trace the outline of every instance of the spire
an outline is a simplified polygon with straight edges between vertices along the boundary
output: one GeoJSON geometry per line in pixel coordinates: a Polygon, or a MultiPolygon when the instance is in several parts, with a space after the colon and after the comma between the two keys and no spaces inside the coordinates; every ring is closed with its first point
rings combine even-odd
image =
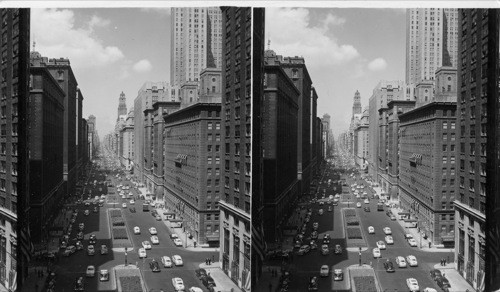
{"type": "Polygon", "coordinates": [[[271,41],[269,38],[268,43],[268,50],[270,50],[271,41]]]}

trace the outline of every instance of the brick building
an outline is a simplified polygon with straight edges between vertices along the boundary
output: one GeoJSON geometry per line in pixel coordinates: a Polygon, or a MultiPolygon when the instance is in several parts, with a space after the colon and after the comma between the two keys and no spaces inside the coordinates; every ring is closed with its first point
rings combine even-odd
{"type": "Polygon", "coordinates": [[[48,238],[48,220],[59,208],[65,194],[63,174],[63,158],[60,154],[63,150],[63,136],[64,102],[65,94],[57,82],[44,65],[32,64],[30,71],[30,138],[30,187],[31,191],[30,198],[30,229],[33,242],[38,243],[48,238]]]}
{"type": "MultiPolygon", "coordinates": [[[[301,94],[279,64],[265,65],[264,90],[264,102],[262,108],[262,137],[264,172],[263,176],[264,190],[265,195],[264,200],[264,233],[267,242],[274,243],[282,237],[282,232],[286,227],[283,222],[301,192],[296,175],[297,171],[297,146],[295,142],[297,138],[298,116],[298,98],[301,94]]],[[[274,54],[274,51],[266,51],[266,56],[274,54]]]]}
{"type": "Polygon", "coordinates": [[[251,178],[252,148],[252,114],[251,109],[252,56],[251,52],[252,40],[251,28],[252,24],[252,8],[222,7],[222,19],[223,46],[222,51],[222,77],[223,99],[221,103],[221,117],[223,133],[222,137],[223,159],[224,170],[222,170],[221,199],[219,203],[221,213],[220,250],[223,271],[231,278],[236,285],[246,291],[250,291],[251,284],[250,269],[251,231],[250,212],[252,197],[251,178]]]}

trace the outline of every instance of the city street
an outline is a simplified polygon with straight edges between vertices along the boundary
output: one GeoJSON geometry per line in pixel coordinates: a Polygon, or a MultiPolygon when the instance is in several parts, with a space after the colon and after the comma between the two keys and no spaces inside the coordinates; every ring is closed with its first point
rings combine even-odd
{"type": "Polygon", "coordinates": [[[86,195],[81,197],[84,201],[107,193],[105,202],[101,208],[91,202],[89,207],[82,203],[73,205],[78,212],[70,237],[70,244],[74,244],[80,223],[85,223],[84,232],[83,249],[76,252],[68,257],[62,255],[63,249],[60,250],[59,260],[53,268],[57,275],[57,291],[73,291],[76,278],[81,276],[85,278],[85,291],[117,291],[112,270],[116,265],[132,264],[137,266],[140,270],[148,291],[172,291],[173,287],[171,281],[172,277],[181,277],[186,288],[194,287],[204,287],[195,274],[195,270],[199,268],[199,263],[204,263],[206,258],[219,257],[215,252],[189,251],[182,247],[176,247],[170,237],[170,233],[164,221],[157,221],[149,211],[142,212],[143,200],[139,200],[139,192],[130,181],[117,178],[114,171],[106,177],[103,171],[93,171],[84,190],[86,195]],[[108,209],[121,208],[126,222],[129,237],[133,245],[133,249],[129,249],[126,257],[123,249],[112,249],[112,245],[108,217],[108,209]],[[142,247],[142,242],[146,240],[151,241],[151,235],[147,229],[154,226],[158,231],[159,245],[152,244],[152,249],[147,250],[147,257],[140,259],[137,250],[142,247]],[[123,199],[118,196],[115,187],[119,184],[129,186],[133,197],[137,199],[134,205],[130,205],[130,198],[123,199]],[[173,254],[181,256],[183,261],[183,266],[174,266],[170,268],[164,268],[160,257],[165,256],[172,258],[173,254]],[[95,246],[95,255],[87,255],[87,248],[91,234],[95,235],[97,239],[95,246]],[[102,268],[110,271],[110,281],[99,282],[98,272],[102,268]],[[94,265],[97,272],[96,277],[86,278],[85,273],[88,265],[94,265]],[[153,272],[149,264],[154,259],[160,263],[160,272],[153,272]],[[109,253],[105,255],[99,254],[103,243],[109,248],[109,253]],[[111,180],[114,187],[107,188],[103,183],[106,179],[111,180]],[[137,225],[141,229],[141,234],[134,234],[134,229],[137,225]],[[137,212],[131,212],[130,207],[135,207],[137,212]],[[122,208],[122,203],[126,203],[128,208],[122,208]],[[89,215],[84,215],[85,210],[89,210],[89,215]],[[92,184],[94,180],[98,181],[97,185],[92,184]],[[97,213],[92,212],[97,208],[97,213]]]}
{"type": "MultiPolygon", "coordinates": [[[[320,205],[319,201],[313,202],[312,197],[308,198],[305,207],[301,214],[305,214],[310,207],[313,211],[305,233],[306,239],[313,230],[313,222],[319,222],[318,231],[319,235],[318,250],[312,250],[304,255],[297,255],[298,248],[294,249],[293,257],[288,263],[277,260],[268,261],[269,269],[275,269],[279,271],[283,267],[291,273],[292,281],[287,291],[302,291],[307,290],[310,277],[318,276],[318,291],[348,291],[347,282],[346,268],[353,265],[359,265],[360,260],[358,248],[346,246],[341,208],[354,208],[360,220],[360,226],[368,246],[361,253],[361,264],[372,265],[382,291],[407,291],[406,278],[416,278],[421,290],[428,287],[440,290],[435,281],[431,279],[429,272],[440,259],[445,258],[452,260],[453,252],[431,252],[423,251],[417,247],[411,247],[405,238],[405,229],[396,221],[391,219],[386,213],[388,207],[384,206],[384,211],[377,211],[378,199],[370,199],[368,204],[365,204],[363,199],[356,199],[351,190],[350,184],[365,184],[365,189],[360,192],[366,191],[369,198],[377,193],[365,182],[358,177],[353,178],[346,174],[334,176],[334,171],[330,170],[321,178],[316,199],[322,199],[324,190],[325,198],[343,192],[341,183],[327,185],[328,180],[338,181],[343,178],[348,186],[350,195],[342,195],[338,207],[328,203],[320,205]],[[373,257],[372,250],[377,246],[376,241],[385,240],[384,227],[391,227],[394,244],[386,245],[387,249],[381,251],[381,257],[377,259],[373,257]],[[398,268],[395,260],[397,256],[406,257],[410,255],[416,256],[419,265],[415,267],[398,268]],[[329,244],[330,254],[326,255],[321,254],[321,241],[325,233],[329,233],[332,239],[329,244]],[[345,277],[343,281],[333,281],[332,269],[342,269],[345,277]],[[395,273],[387,273],[383,264],[388,260],[393,262],[395,269],[395,273]],[[322,265],[329,265],[330,273],[328,277],[320,277],[320,269],[322,265]],[[336,244],[340,244],[343,250],[341,255],[334,254],[333,249],[336,244]],[[368,234],[368,226],[374,226],[375,234],[368,234]],[[366,206],[370,206],[370,212],[363,211],[366,206]],[[333,212],[327,212],[329,206],[333,207],[333,212]],[[361,208],[356,207],[357,202],[361,202],[361,208]],[[319,209],[323,209],[323,215],[319,215],[319,209]]],[[[272,287],[278,288],[278,281],[271,278],[272,287]]],[[[287,247],[291,239],[287,237],[287,247]]],[[[309,244],[305,239],[303,244],[309,244]]],[[[299,226],[303,225],[299,221],[299,226]]]]}

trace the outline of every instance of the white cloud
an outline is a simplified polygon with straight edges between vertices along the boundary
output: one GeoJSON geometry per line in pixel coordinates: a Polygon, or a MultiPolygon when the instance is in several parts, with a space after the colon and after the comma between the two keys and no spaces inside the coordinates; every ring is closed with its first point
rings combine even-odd
{"type": "Polygon", "coordinates": [[[372,71],[381,71],[387,68],[387,62],[382,58],[377,58],[373,60],[368,64],[368,69],[372,71]]]}
{"type": "Polygon", "coordinates": [[[31,9],[31,23],[32,39],[36,41],[36,48],[42,55],[51,58],[58,58],[60,57],[69,58],[72,65],[76,67],[83,68],[106,66],[116,62],[124,58],[122,51],[118,48],[114,46],[105,46],[102,41],[96,38],[93,34],[95,28],[109,25],[111,21],[94,16],[80,28],[75,27],[75,16],[73,11],[66,9],[31,9]]]}
{"type": "Polygon", "coordinates": [[[143,59],[134,64],[133,67],[134,71],[141,73],[149,72],[152,68],[152,66],[149,60],[145,59],[143,59]]]}
{"type": "Polygon", "coordinates": [[[340,64],[350,61],[358,57],[359,53],[352,45],[344,44],[339,44],[337,39],[329,36],[328,30],[333,25],[341,25],[345,23],[345,19],[328,14],[325,20],[321,22],[319,26],[311,26],[309,11],[304,8],[266,8],[266,29],[268,32],[267,36],[271,41],[271,47],[277,54],[294,56],[299,55],[303,56],[311,67],[322,67],[340,64]]]}
{"type": "Polygon", "coordinates": [[[171,7],[143,7],[139,9],[144,12],[150,12],[157,13],[165,15],[170,15],[171,13],[171,7]]]}

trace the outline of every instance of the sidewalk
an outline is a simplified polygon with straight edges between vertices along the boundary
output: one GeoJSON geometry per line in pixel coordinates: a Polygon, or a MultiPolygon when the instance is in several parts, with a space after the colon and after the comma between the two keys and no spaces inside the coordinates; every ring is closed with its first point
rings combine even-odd
{"type": "Polygon", "coordinates": [[[447,263],[446,266],[441,266],[439,263],[434,265],[434,269],[440,270],[443,275],[447,278],[449,282],[451,287],[449,289],[450,292],[463,292],[467,290],[472,291],[476,291],[459,273],[456,269],[456,263],[447,263]]]}
{"type": "Polygon", "coordinates": [[[48,275],[46,267],[37,266],[39,267],[29,267],[28,270],[28,276],[25,280],[23,287],[20,291],[21,292],[26,292],[30,291],[31,292],[35,292],[44,291],[43,289],[48,275]],[[43,277],[39,277],[37,273],[40,270],[44,271],[43,272],[43,277]]]}
{"type": "Polygon", "coordinates": [[[262,272],[262,273],[256,284],[256,287],[252,287],[252,290],[255,291],[264,292],[269,291],[269,292],[273,291],[277,291],[277,289],[280,283],[279,279],[280,279],[281,272],[280,274],[281,266],[264,266],[262,272]],[[271,270],[279,271],[278,272],[278,276],[274,277],[272,275],[271,270]]]}
{"type": "Polygon", "coordinates": [[[209,265],[204,264],[206,263],[200,263],[199,267],[206,270],[208,275],[213,278],[216,284],[215,289],[216,292],[224,292],[228,291],[241,292],[241,290],[224,272],[221,268],[221,262],[216,262],[209,265]]]}

